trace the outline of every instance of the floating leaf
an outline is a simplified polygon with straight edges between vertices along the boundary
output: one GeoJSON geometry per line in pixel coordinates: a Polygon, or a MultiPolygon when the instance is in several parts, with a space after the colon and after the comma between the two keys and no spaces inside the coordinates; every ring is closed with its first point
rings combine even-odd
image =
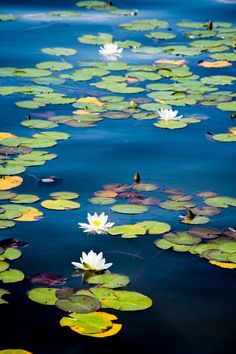
{"type": "Polygon", "coordinates": [[[130,281],[130,279],[126,276],[118,274],[114,274],[104,273],[106,274],[96,275],[88,278],[87,281],[90,284],[99,284],[101,288],[102,287],[109,288],[111,289],[123,287],[128,285],[130,281]]]}
{"type": "Polygon", "coordinates": [[[145,212],[148,211],[148,207],[138,205],[120,204],[119,204],[112,207],[111,206],[111,210],[118,213],[127,214],[140,214],[145,212]]]}
{"type": "Polygon", "coordinates": [[[135,238],[139,236],[137,235],[145,235],[147,231],[146,227],[143,225],[137,224],[133,224],[135,225],[127,225],[115,226],[109,229],[108,232],[109,234],[114,235],[121,235],[122,238],[135,238]]]}
{"type": "Polygon", "coordinates": [[[29,120],[26,120],[21,122],[22,125],[25,126],[29,128],[40,129],[49,129],[54,128],[58,126],[58,124],[45,120],[33,119],[29,120]]]}
{"type": "Polygon", "coordinates": [[[40,69],[48,69],[53,71],[57,71],[66,70],[73,68],[73,65],[69,63],[57,61],[47,61],[39,63],[35,66],[40,69]]]}
{"type": "Polygon", "coordinates": [[[55,294],[56,294],[56,291],[60,289],[58,288],[34,288],[28,292],[28,295],[29,299],[35,302],[45,305],[55,305],[56,301],[58,300],[55,294]]]}
{"type": "Polygon", "coordinates": [[[197,64],[200,66],[206,68],[218,68],[227,67],[232,65],[231,63],[225,60],[221,60],[223,61],[203,61],[197,64]]]}
{"type": "Polygon", "coordinates": [[[83,295],[73,295],[68,299],[61,299],[57,300],[56,305],[58,308],[65,311],[78,313],[83,314],[93,312],[98,310],[101,306],[101,304],[99,300],[91,296],[83,295]]]}
{"type": "Polygon", "coordinates": [[[223,268],[230,269],[234,269],[236,268],[236,264],[228,262],[221,262],[213,260],[209,261],[209,263],[220,267],[223,268]]]}
{"type": "Polygon", "coordinates": [[[205,204],[216,207],[221,208],[226,208],[230,206],[235,207],[236,207],[236,198],[224,196],[218,196],[216,197],[210,198],[206,198],[204,201],[205,204]]]}
{"type": "Polygon", "coordinates": [[[74,55],[78,52],[75,49],[59,47],[53,47],[51,48],[45,48],[41,49],[42,52],[46,54],[58,56],[67,56],[74,55]]]}
{"type": "Polygon", "coordinates": [[[180,201],[166,200],[168,201],[161,202],[159,205],[161,208],[171,210],[184,210],[188,208],[191,208],[195,206],[196,205],[191,202],[187,201],[180,201]]]}
{"type": "Polygon", "coordinates": [[[0,230],[7,229],[8,227],[12,227],[15,226],[15,222],[14,221],[6,220],[0,220],[0,230]]]}
{"type": "Polygon", "coordinates": [[[97,197],[92,197],[94,198],[90,198],[88,201],[93,204],[103,205],[107,205],[114,204],[116,201],[117,200],[113,198],[97,197]]]}
{"type": "Polygon", "coordinates": [[[13,283],[21,281],[24,279],[24,273],[16,269],[9,269],[5,271],[0,273],[0,281],[2,281],[4,283],[13,283]]]}
{"type": "Polygon", "coordinates": [[[137,191],[143,191],[148,192],[157,190],[159,188],[156,184],[146,183],[139,183],[135,184],[131,187],[137,191]]]}
{"type": "Polygon", "coordinates": [[[63,317],[60,322],[60,326],[68,326],[74,331],[80,334],[89,336],[100,337],[104,337],[113,335],[119,332],[122,326],[123,325],[117,324],[113,324],[112,321],[117,319],[117,317],[113,315],[102,312],[92,312],[94,313],[82,314],[78,314],[74,313],[70,314],[70,317],[63,317]]]}
{"type": "Polygon", "coordinates": [[[180,221],[181,223],[190,224],[204,224],[208,222],[209,220],[209,218],[202,216],[195,216],[194,218],[190,220],[190,219],[187,218],[180,221]]]}
{"type": "Polygon", "coordinates": [[[5,190],[11,189],[17,187],[22,184],[23,180],[23,178],[18,176],[6,176],[2,178],[0,178],[0,191],[5,190]]]}
{"type": "Polygon", "coordinates": [[[15,220],[25,222],[37,221],[41,219],[43,215],[43,213],[37,209],[32,207],[29,207],[28,210],[24,211],[20,217],[15,218],[15,220]]]}
{"type": "Polygon", "coordinates": [[[213,239],[218,237],[221,233],[221,231],[220,230],[216,228],[202,227],[193,227],[187,231],[190,235],[197,237],[199,237],[203,239],[213,239]]]}
{"type": "Polygon", "coordinates": [[[19,349],[5,349],[1,351],[0,350],[0,354],[31,354],[33,353],[25,350],[19,349]]]}
{"type": "MultiPolygon", "coordinates": [[[[9,268],[9,264],[6,262],[1,260],[2,256],[1,254],[0,259],[0,272],[2,272],[8,269],[9,268]]],[[[0,290],[0,298],[1,296],[1,288],[0,290]]],[[[1,303],[1,298],[0,300],[0,305],[1,303]]]]}
{"type": "Polygon", "coordinates": [[[29,203],[33,203],[38,201],[40,199],[39,197],[35,195],[23,194],[19,194],[15,196],[16,197],[11,198],[11,202],[19,204],[29,203]]]}
{"type": "Polygon", "coordinates": [[[4,253],[0,255],[0,259],[3,260],[7,259],[8,260],[13,260],[18,259],[21,255],[21,251],[17,249],[13,248],[7,248],[4,252],[4,253]]]}
{"type": "MultiPolygon", "coordinates": [[[[10,293],[9,291],[4,289],[0,288],[0,304],[8,304],[8,301],[4,300],[2,297],[5,295],[9,295],[10,293]]],[[[0,353],[1,353],[3,354],[5,351],[0,351],[0,353]]],[[[5,354],[7,354],[6,352],[5,354]]]]}
{"type": "Polygon", "coordinates": [[[58,199],[54,200],[46,200],[42,202],[41,203],[42,206],[47,209],[58,210],[67,210],[76,209],[80,208],[80,204],[66,199],[58,199]]]}
{"type": "Polygon", "coordinates": [[[195,237],[185,232],[177,232],[175,233],[168,233],[164,235],[164,239],[170,242],[181,245],[191,245],[189,246],[195,245],[201,242],[201,238],[195,237]]]}
{"type": "Polygon", "coordinates": [[[52,274],[42,273],[37,274],[32,276],[30,276],[30,279],[31,283],[41,285],[45,285],[56,286],[66,284],[64,283],[68,280],[67,279],[66,277],[56,276],[52,274]]]}
{"type": "Polygon", "coordinates": [[[68,200],[75,199],[79,197],[79,194],[71,192],[66,192],[62,191],[64,192],[54,192],[50,194],[51,197],[55,199],[61,199],[68,200]]]}
{"type": "Polygon", "coordinates": [[[146,20],[147,19],[143,19],[141,20],[135,20],[129,23],[125,23],[118,25],[121,27],[127,30],[136,31],[140,31],[153,30],[157,28],[164,28],[168,27],[168,23],[166,21],[162,21],[154,19],[146,20]]]}

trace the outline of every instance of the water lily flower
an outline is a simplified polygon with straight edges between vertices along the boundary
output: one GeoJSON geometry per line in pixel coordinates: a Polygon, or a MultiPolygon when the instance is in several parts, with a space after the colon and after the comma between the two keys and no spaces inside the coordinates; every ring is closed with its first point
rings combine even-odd
{"type": "Polygon", "coordinates": [[[159,115],[159,118],[166,121],[171,120],[177,120],[181,118],[182,118],[183,115],[179,116],[177,116],[178,112],[177,110],[175,111],[174,111],[171,109],[161,109],[157,111],[159,115]]]}
{"type": "Polygon", "coordinates": [[[84,232],[89,232],[93,233],[102,234],[107,233],[108,229],[112,227],[114,224],[114,222],[106,222],[108,221],[108,217],[104,212],[99,215],[96,213],[93,214],[95,215],[91,215],[89,212],[87,215],[87,219],[89,223],[79,223],[80,228],[84,228],[84,232]]]}
{"type": "Polygon", "coordinates": [[[105,59],[113,61],[117,61],[117,57],[118,59],[121,55],[123,50],[123,48],[118,48],[118,45],[114,43],[106,43],[108,44],[104,44],[103,48],[101,45],[99,52],[105,59]]]}
{"type": "Polygon", "coordinates": [[[113,263],[105,263],[106,261],[104,257],[103,259],[103,253],[101,252],[98,254],[97,254],[92,250],[87,254],[84,252],[82,252],[82,257],[80,257],[80,262],[82,263],[75,262],[71,262],[75,267],[75,268],[86,271],[91,270],[98,271],[102,271],[107,269],[112,266],[113,263]]]}

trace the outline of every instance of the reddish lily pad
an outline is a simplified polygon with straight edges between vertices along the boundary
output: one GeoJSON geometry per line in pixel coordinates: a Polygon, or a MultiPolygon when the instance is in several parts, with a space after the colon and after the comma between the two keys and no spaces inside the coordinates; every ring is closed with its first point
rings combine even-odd
{"type": "Polygon", "coordinates": [[[197,237],[199,237],[203,239],[214,239],[218,237],[221,233],[221,231],[220,230],[216,228],[204,227],[193,227],[187,231],[190,235],[197,237]]]}
{"type": "Polygon", "coordinates": [[[30,277],[30,279],[31,283],[39,285],[56,286],[65,284],[66,280],[67,282],[67,277],[56,276],[56,275],[44,273],[40,273],[30,277]]]}

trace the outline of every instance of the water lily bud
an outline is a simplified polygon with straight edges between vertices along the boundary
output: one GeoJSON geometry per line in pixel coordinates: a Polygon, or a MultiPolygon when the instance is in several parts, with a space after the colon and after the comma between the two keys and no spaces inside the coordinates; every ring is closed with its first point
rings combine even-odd
{"type": "Polygon", "coordinates": [[[30,114],[28,114],[27,117],[28,120],[31,120],[32,118],[30,114]]]}
{"type": "Polygon", "coordinates": [[[235,119],[236,117],[236,113],[234,112],[232,112],[231,115],[231,119],[235,119]]]}
{"type": "Polygon", "coordinates": [[[130,107],[133,109],[137,109],[138,106],[137,105],[134,101],[130,101],[130,107]]]}
{"type": "Polygon", "coordinates": [[[108,1],[108,5],[111,6],[113,6],[112,1],[108,1]]]}
{"type": "Polygon", "coordinates": [[[141,178],[139,173],[137,172],[134,177],[135,184],[136,183],[140,183],[141,178]]]}
{"type": "Polygon", "coordinates": [[[195,216],[193,212],[189,209],[187,211],[187,220],[193,220],[195,216]]]}
{"type": "Polygon", "coordinates": [[[210,30],[214,29],[213,28],[213,22],[211,21],[209,21],[207,25],[207,29],[210,30]]]}

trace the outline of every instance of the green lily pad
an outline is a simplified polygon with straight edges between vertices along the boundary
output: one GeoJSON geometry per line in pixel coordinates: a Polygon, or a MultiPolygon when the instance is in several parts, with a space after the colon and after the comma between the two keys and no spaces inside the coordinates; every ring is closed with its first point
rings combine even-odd
{"type": "Polygon", "coordinates": [[[167,232],[170,231],[171,227],[169,224],[163,222],[155,221],[144,221],[137,224],[136,225],[140,227],[141,226],[146,228],[147,232],[151,235],[158,234],[162,234],[167,232]]]}
{"type": "Polygon", "coordinates": [[[166,200],[168,201],[161,202],[159,205],[161,208],[171,210],[185,210],[185,209],[194,207],[195,205],[194,203],[187,201],[182,201],[166,200]]]}
{"type": "Polygon", "coordinates": [[[101,304],[99,300],[91,296],[83,295],[74,295],[67,299],[61,299],[57,300],[55,305],[60,309],[66,311],[70,312],[81,313],[81,314],[93,312],[98,310],[101,306],[101,304]]]}
{"type": "Polygon", "coordinates": [[[35,66],[40,69],[48,69],[53,71],[57,71],[66,70],[73,68],[73,65],[69,63],[57,61],[47,61],[39,63],[35,66]]]}
{"type": "Polygon", "coordinates": [[[16,269],[9,269],[5,271],[0,273],[0,281],[2,281],[4,283],[13,283],[21,281],[24,279],[24,273],[16,269]]]}
{"type": "Polygon", "coordinates": [[[228,255],[228,260],[231,262],[236,263],[236,252],[234,253],[232,253],[228,255]]]}
{"type": "MultiPolygon", "coordinates": [[[[69,138],[70,136],[70,135],[66,133],[53,131],[54,132],[41,132],[33,135],[34,138],[49,138],[56,141],[59,140],[65,140],[69,138]]],[[[53,154],[49,154],[47,155],[51,155],[53,154]]]]}
{"type": "Polygon", "coordinates": [[[101,287],[109,288],[112,289],[117,288],[124,287],[128,285],[130,281],[129,277],[122,275],[118,274],[114,274],[104,273],[106,274],[96,275],[88,278],[87,281],[90,284],[97,284],[101,287]]]}
{"type": "Polygon", "coordinates": [[[137,191],[142,191],[149,192],[157,190],[159,188],[156,184],[148,183],[137,183],[133,185],[132,188],[137,191]]]}
{"type": "Polygon", "coordinates": [[[34,288],[28,292],[28,295],[29,299],[35,302],[39,303],[43,305],[55,305],[57,300],[58,300],[56,296],[56,291],[60,289],[58,288],[34,288]]]}
{"type": "Polygon", "coordinates": [[[87,292],[93,295],[98,298],[101,303],[103,308],[110,308],[123,311],[132,311],[143,310],[149,308],[152,304],[152,300],[148,297],[140,293],[128,291],[118,290],[114,290],[103,288],[92,288],[86,291],[78,291],[77,294],[87,293],[87,292]]]}
{"type": "Polygon", "coordinates": [[[119,204],[112,207],[111,208],[112,211],[123,214],[140,214],[145,212],[148,211],[148,207],[137,205],[123,204],[119,204]]]}
{"type": "Polygon", "coordinates": [[[78,38],[78,39],[81,43],[92,44],[100,45],[108,43],[112,43],[113,37],[113,36],[107,33],[98,33],[97,35],[93,35],[87,34],[89,35],[83,35],[78,38]]]}
{"type": "Polygon", "coordinates": [[[162,120],[157,121],[159,122],[154,123],[154,127],[155,126],[159,128],[166,129],[179,129],[184,128],[188,125],[186,123],[181,120],[167,120],[169,121],[162,120]]]}
{"type": "Polygon", "coordinates": [[[8,301],[7,301],[2,298],[4,295],[8,295],[11,293],[9,291],[4,289],[0,288],[0,304],[8,304],[8,301]]]}
{"type": "Polygon", "coordinates": [[[161,40],[165,40],[172,39],[176,37],[176,34],[169,32],[151,32],[144,35],[147,37],[153,39],[161,40]]]}
{"type": "Polygon", "coordinates": [[[25,194],[19,194],[17,195],[10,200],[12,201],[10,202],[19,204],[23,203],[21,204],[27,203],[25,204],[32,203],[36,202],[41,199],[39,197],[35,195],[25,194]]]}
{"type": "Polygon", "coordinates": [[[103,205],[107,205],[114,204],[116,201],[116,199],[112,198],[95,197],[94,197],[92,199],[91,197],[88,201],[93,204],[103,205]]]}
{"type": "Polygon", "coordinates": [[[99,336],[104,337],[115,334],[121,329],[121,325],[117,324],[113,324],[112,320],[118,319],[116,316],[101,312],[95,312],[91,313],[82,314],[72,313],[69,316],[71,317],[63,317],[60,321],[60,326],[69,326],[71,329],[80,334],[95,337],[99,336]],[[113,327],[117,326],[115,333],[109,334],[109,331],[113,331],[113,327]]]}
{"type": "Polygon", "coordinates": [[[230,206],[235,207],[236,207],[236,198],[224,196],[217,196],[219,197],[208,198],[204,200],[204,203],[208,205],[213,206],[220,208],[226,208],[230,206]]]}
{"type": "Polygon", "coordinates": [[[224,252],[222,252],[219,250],[215,250],[209,249],[211,250],[207,250],[201,253],[201,257],[203,257],[209,260],[214,260],[222,262],[226,262],[228,259],[229,254],[224,252]]]}
{"type": "Polygon", "coordinates": [[[10,14],[2,14],[1,12],[0,17],[0,21],[12,21],[17,19],[18,17],[14,15],[10,14]]]}
{"type": "Polygon", "coordinates": [[[209,220],[209,218],[202,216],[196,216],[192,219],[187,219],[189,218],[183,219],[179,222],[186,224],[204,224],[208,222],[209,220]]]}
{"type": "Polygon", "coordinates": [[[3,260],[7,259],[8,260],[13,260],[18,259],[21,255],[21,251],[15,248],[8,248],[0,255],[0,259],[3,260]]]}
{"type": "Polygon", "coordinates": [[[121,27],[127,30],[136,31],[142,31],[153,30],[157,28],[166,28],[168,27],[168,23],[166,21],[162,21],[154,19],[146,20],[147,19],[143,19],[141,20],[135,20],[129,23],[125,23],[118,25],[121,27]]]}
{"type": "Polygon", "coordinates": [[[67,56],[74,55],[78,52],[76,50],[71,48],[57,47],[53,47],[49,48],[45,48],[41,49],[42,52],[46,54],[57,56],[67,56]]]}
{"type": "Polygon", "coordinates": [[[230,253],[235,253],[236,251],[236,242],[234,241],[230,241],[232,242],[226,242],[219,245],[219,250],[223,252],[230,253]]]}
{"type": "Polygon", "coordinates": [[[216,107],[221,110],[226,111],[235,111],[236,109],[236,101],[233,101],[229,102],[225,102],[217,104],[217,106],[216,107]]]}
{"type": "Polygon", "coordinates": [[[169,241],[170,242],[181,245],[186,245],[190,246],[195,245],[201,242],[201,238],[195,237],[185,232],[178,232],[174,233],[168,233],[164,235],[164,239],[169,241]]]}
{"type": "Polygon", "coordinates": [[[67,192],[61,191],[63,192],[54,192],[50,194],[51,197],[55,199],[61,199],[68,200],[75,199],[79,197],[79,194],[71,192],[67,192]]]}
{"type": "Polygon", "coordinates": [[[131,225],[127,224],[129,225],[125,225],[115,226],[113,227],[108,230],[108,233],[112,235],[121,235],[122,238],[135,238],[139,236],[137,235],[145,235],[147,231],[146,227],[142,225],[138,224],[131,225]]]}
{"type": "Polygon", "coordinates": [[[41,129],[50,129],[58,126],[58,124],[45,120],[33,119],[31,120],[26,120],[21,122],[22,125],[28,127],[28,128],[41,129]]]}
{"type": "MultiPolygon", "coordinates": [[[[0,257],[0,273],[8,269],[9,268],[9,264],[6,262],[1,260],[1,255],[0,257]]],[[[1,292],[1,288],[0,290],[1,292]]]]}
{"type": "Polygon", "coordinates": [[[0,218],[0,230],[8,228],[15,226],[15,222],[8,220],[1,220],[0,218]]]}

